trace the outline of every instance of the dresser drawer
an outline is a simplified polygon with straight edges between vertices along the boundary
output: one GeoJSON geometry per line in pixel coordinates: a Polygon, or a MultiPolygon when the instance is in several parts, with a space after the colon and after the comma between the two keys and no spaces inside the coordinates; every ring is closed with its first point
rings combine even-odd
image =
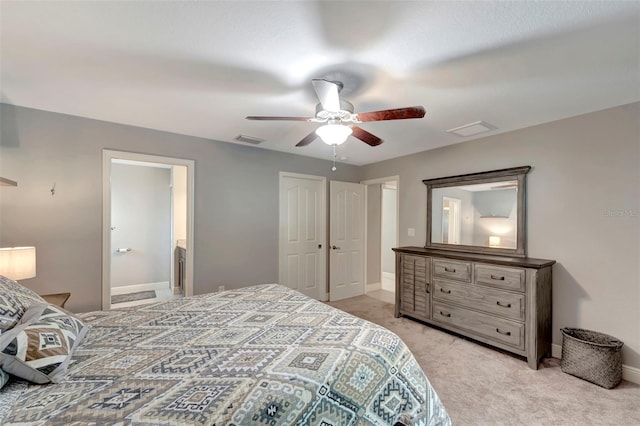
{"type": "Polygon", "coordinates": [[[438,302],[433,302],[432,319],[437,322],[459,328],[472,338],[475,334],[494,341],[506,344],[519,349],[525,349],[525,343],[524,337],[525,331],[525,325],[520,323],[469,310],[444,303],[438,302]]]}
{"type": "Polygon", "coordinates": [[[525,270],[523,269],[509,268],[483,264],[475,264],[475,282],[478,284],[486,285],[499,288],[521,291],[525,291],[525,270]]]}
{"type": "Polygon", "coordinates": [[[521,321],[525,320],[525,294],[514,293],[472,285],[443,280],[434,280],[434,287],[433,298],[447,302],[451,302],[481,311],[521,321]]]}
{"type": "Polygon", "coordinates": [[[471,281],[471,263],[468,262],[449,260],[433,259],[433,275],[436,277],[446,278],[460,281],[469,282],[471,281]]]}

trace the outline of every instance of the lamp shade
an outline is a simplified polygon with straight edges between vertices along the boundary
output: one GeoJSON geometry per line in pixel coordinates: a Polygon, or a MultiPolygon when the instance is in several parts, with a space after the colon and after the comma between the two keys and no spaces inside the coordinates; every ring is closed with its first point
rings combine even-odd
{"type": "Polygon", "coordinates": [[[350,127],[338,124],[327,124],[317,129],[316,133],[326,144],[331,145],[339,145],[345,142],[348,136],[352,134],[352,130],[350,127]]]}
{"type": "Polygon", "coordinates": [[[36,276],[36,251],[35,247],[12,247],[8,248],[0,248],[0,275],[2,275],[13,280],[18,280],[32,278],[36,276]]]}

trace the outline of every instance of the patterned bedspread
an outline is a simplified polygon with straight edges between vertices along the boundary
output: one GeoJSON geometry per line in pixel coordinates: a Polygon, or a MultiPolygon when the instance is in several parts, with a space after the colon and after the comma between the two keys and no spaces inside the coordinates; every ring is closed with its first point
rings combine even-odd
{"type": "Polygon", "coordinates": [[[275,283],[126,309],[94,312],[77,315],[92,327],[76,353],[64,381],[56,384],[30,385],[13,405],[3,424],[25,423],[55,425],[86,424],[124,424],[293,425],[380,425],[409,424],[422,425],[451,424],[448,415],[418,364],[403,342],[393,332],[343,312],[275,283]]]}

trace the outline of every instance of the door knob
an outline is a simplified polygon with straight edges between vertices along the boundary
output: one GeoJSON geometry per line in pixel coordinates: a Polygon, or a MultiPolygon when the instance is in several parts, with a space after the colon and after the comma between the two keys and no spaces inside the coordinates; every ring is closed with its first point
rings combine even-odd
{"type": "Polygon", "coordinates": [[[332,247],[333,250],[338,250],[341,248],[334,245],[332,247]]]}

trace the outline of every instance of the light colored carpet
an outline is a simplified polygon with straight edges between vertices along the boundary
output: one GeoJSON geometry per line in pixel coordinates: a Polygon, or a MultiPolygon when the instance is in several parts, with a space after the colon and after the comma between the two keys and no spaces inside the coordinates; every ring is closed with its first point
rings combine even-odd
{"type": "Polygon", "coordinates": [[[386,327],[400,336],[411,349],[449,413],[454,425],[640,425],[640,385],[624,381],[615,389],[607,390],[562,372],[558,359],[551,358],[544,361],[539,370],[530,370],[523,359],[487,347],[408,319],[393,317],[394,306],[366,295],[334,302],[328,304],[354,315],[386,327]]]}
{"type": "Polygon", "coordinates": [[[148,299],[152,299],[156,298],[156,294],[155,290],[146,290],[142,291],[111,296],[111,303],[113,304],[129,302],[148,299]]]}

